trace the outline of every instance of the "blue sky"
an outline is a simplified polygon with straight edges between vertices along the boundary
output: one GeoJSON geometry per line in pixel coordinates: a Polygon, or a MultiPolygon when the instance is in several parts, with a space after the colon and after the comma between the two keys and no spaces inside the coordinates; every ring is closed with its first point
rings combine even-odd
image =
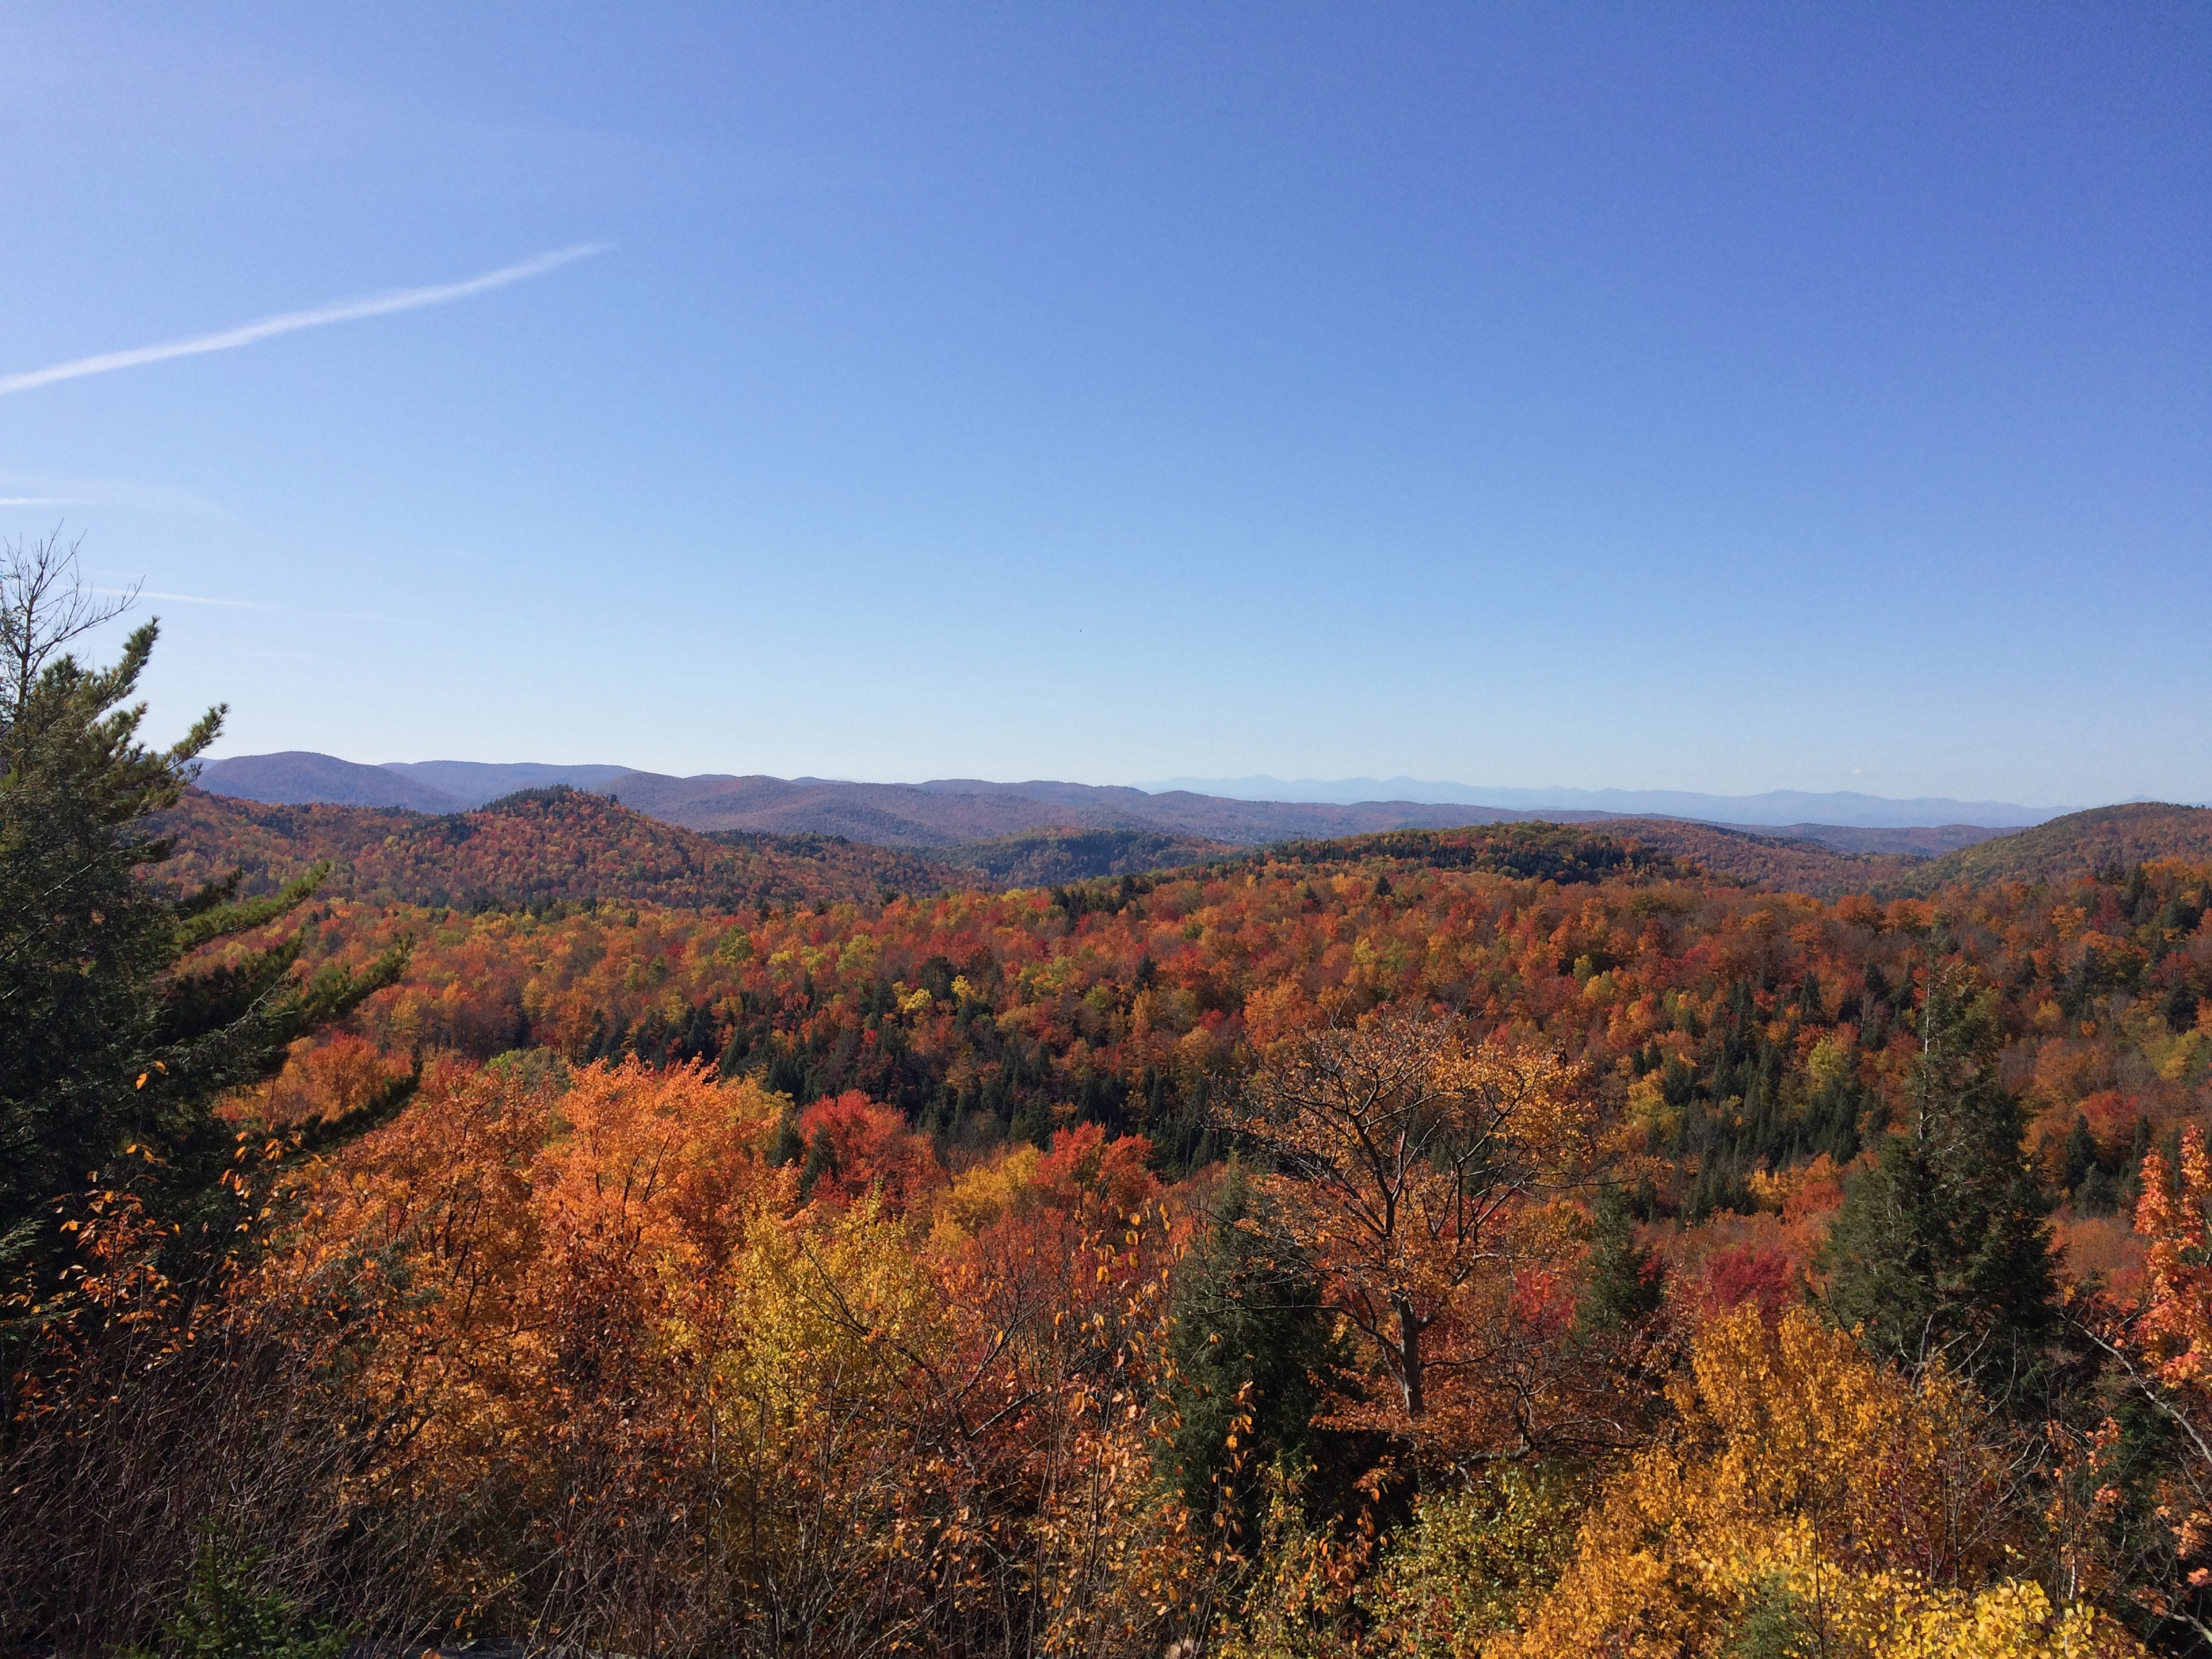
{"type": "Polygon", "coordinates": [[[2030,7],[99,7],[0,9],[0,204],[9,228],[0,379],[392,291],[458,283],[565,249],[604,249],[475,295],[0,393],[0,532],[69,527],[100,580],[144,579],[166,634],[149,688],[166,730],[216,698],[233,706],[224,752],[315,748],[358,759],[530,759],[873,778],[1412,775],[1480,783],[1938,794],[2049,804],[2212,793],[2212,11],[2193,5],[2030,7]]]}

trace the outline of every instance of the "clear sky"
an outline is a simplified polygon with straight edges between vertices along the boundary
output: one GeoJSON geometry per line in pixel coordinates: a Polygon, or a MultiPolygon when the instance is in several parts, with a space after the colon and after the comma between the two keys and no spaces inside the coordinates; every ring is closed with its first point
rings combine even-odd
{"type": "Polygon", "coordinates": [[[0,532],[67,526],[102,582],[143,576],[166,632],[149,688],[164,731],[211,699],[233,705],[224,753],[308,747],[359,759],[525,759],[876,778],[1416,775],[1479,783],[1929,793],[2051,804],[2212,795],[2212,16],[2203,4],[1900,6],[406,6],[9,5],[0,10],[0,532]]]}

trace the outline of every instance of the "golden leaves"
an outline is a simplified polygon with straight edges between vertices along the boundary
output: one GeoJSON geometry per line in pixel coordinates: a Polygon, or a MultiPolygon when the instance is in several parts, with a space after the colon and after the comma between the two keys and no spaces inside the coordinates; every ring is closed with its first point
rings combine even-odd
{"type": "Polygon", "coordinates": [[[1869,1659],[1942,1659],[1981,1654],[2014,1659],[2140,1653],[2125,1634],[2084,1605],[2054,1610],[2039,1585],[2013,1577],[1999,1541],[1973,1531],[2002,1472],[1972,1433],[1973,1405],[1962,1386],[1932,1370],[1917,1382],[1867,1359],[1849,1334],[1826,1328],[1808,1310],[1791,1309],[1772,1329],[1747,1308],[1708,1324],[1675,1397],[1684,1424],[1680,1442],[1642,1452],[1606,1486],[1583,1528],[1574,1558],[1523,1631],[1486,1642],[1481,1651],[1502,1659],[1577,1650],[1646,1655],[1718,1652],[1754,1613],[1797,1632],[1820,1652],[1869,1659]]]}

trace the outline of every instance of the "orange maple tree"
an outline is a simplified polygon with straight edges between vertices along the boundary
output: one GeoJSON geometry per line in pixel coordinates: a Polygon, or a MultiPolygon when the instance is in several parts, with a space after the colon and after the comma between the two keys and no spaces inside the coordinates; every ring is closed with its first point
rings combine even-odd
{"type": "Polygon", "coordinates": [[[1595,1112],[1576,1069],[1545,1050],[1471,1042],[1456,1022],[1423,1012],[1383,1012],[1292,1041],[1261,1073],[1247,1129],[1277,1164],[1271,1186],[1291,1236],[1323,1275],[1330,1310],[1349,1326],[1384,1385],[1349,1415],[1419,1443],[1517,1454],[1588,1431],[1582,1413],[1562,1398],[1538,1358],[1572,1322],[1573,1301],[1560,1269],[1573,1234],[1570,1218],[1553,1203],[1590,1167],[1595,1112]]]}

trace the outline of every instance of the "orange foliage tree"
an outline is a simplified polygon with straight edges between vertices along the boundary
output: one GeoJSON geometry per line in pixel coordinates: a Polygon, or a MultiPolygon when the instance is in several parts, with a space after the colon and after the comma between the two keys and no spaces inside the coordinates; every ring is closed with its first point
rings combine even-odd
{"type": "MultiPolygon", "coordinates": [[[[2172,1451],[2148,1498],[2163,1570],[2136,1589],[2136,1598],[2146,1609],[2212,1642],[2212,1160],[2201,1129],[2191,1126],[2179,1138],[2178,1167],[2156,1150],[2145,1158],[2135,1225],[2149,1241],[2142,1295],[2134,1308],[2122,1310],[2100,1298],[2089,1301],[2082,1327],[2105,1353],[2125,1391],[2150,1409],[2172,1451]]],[[[2119,1506],[2126,1443],[2117,1421],[2090,1442],[2088,1462],[2100,1480],[2095,1505],[2108,1513],[2119,1506]]]]}
{"type": "Polygon", "coordinates": [[[1390,1010],[1293,1040],[1260,1075],[1247,1128],[1278,1166],[1272,1187],[1291,1234],[1322,1273],[1330,1309],[1349,1327],[1382,1384],[1351,1416],[1417,1442],[1515,1455],[1587,1436],[1596,1427],[1567,1396],[1545,1353],[1567,1334],[1574,1308],[1559,1267],[1572,1235],[1571,1220],[1547,1200],[1571,1187],[1590,1164],[1595,1113],[1574,1068],[1544,1051],[1472,1043],[1455,1021],[1390,1010]]]}
{"type": "Polygon", "coordinates": [[[878,1103],[859,1091],[848,1091],[838,1097],[822,1098],[799,1115],[794,1127],[809,1150],[800,1170],[802,1195],[816,1201],[841,1205],[872,1194],[896,1212],[903,1213],[945,1178],[928,1138],[914,1133],[896,1109],[878,1103]]]}
{"type": "Polygon", "coordinates": [[[357,1536],[417,1540],[416,1575],[360,1616],[386,1630],[441,1626],[656,1651],[1109,1651],[1158,1646],[1202,1630],[1237,1555],[1213,1517],[1193,1515],[1152,1475],[1174,1228],[1141,1140],[1111,1141],[1087,1125],[947,1186],[927,1145],[865,1097],[819,1102],[799,1120],[841,1160],[801,1197],[802,1168],[767,1159],[785,1103],[750,1080],[722,1084],[700,1069],[516,1061],[472,1073],[434,1066],[416,1109],[319,1176],[288,1249],[269,1259],[252,1293],[265,1304],[345,1310],[349,1525],[357,1536]]]}

